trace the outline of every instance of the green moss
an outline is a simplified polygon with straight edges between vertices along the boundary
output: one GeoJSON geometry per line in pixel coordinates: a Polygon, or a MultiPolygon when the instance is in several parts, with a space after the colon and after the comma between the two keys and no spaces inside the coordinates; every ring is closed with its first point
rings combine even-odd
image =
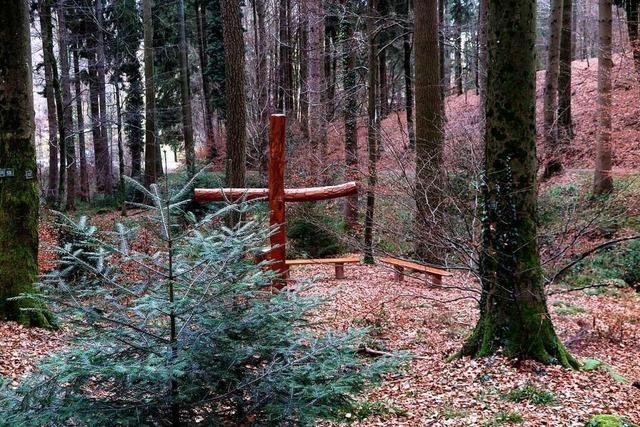
{"type": "Polygon", "coordinates": [[[544,406],[556,403],[556,399],[552,392],[546,390],[542,390],[532,386],[527,386],[521,387],[512,390],[503,396],[503,399],[514,402],[519,403],[526,401],[533,404],[544,406]]]}
{"type": "Polygon", "coordinates": [[[637,425],[632,423],[624,418],[614,415],[596,415],[589,420],[585,425],[585,427],[637,427],[637,425]]]}

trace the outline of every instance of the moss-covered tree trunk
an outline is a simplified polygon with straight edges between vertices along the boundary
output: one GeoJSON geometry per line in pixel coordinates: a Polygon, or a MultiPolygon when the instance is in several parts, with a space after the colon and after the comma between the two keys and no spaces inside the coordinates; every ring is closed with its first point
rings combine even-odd
{"type": "Polygon", "coordinates": [[[26,311],[22,308],[34,308],[35,302],[27,299],[7,300],[23,293],[32,292],[38,271],[37,261],[38,243],[38,216],[39,204],[36,174],[36,160],[34,138],[34,117],[32,93],[31,68],[30,33],[27,2],[19,0],[7,0],[0,9],[0,169],[11,169],[11,174],[0,179],[0,318],[18,321],[24,325],[49,326],[49,316],[39,311],[26,311]]]}
{"type": "Polygon", "coordinates": [[[535,123],[535,0],[490,0],[488,28],[488,68],[486,114],[483,238],[483,248],[480,256],[482,285],[479,320],[474,331],[461,351],[461,355],[486,356],[502,350],[507,356],[577,367],[577,363],[569,354],[556,335],[547,307],[537,243],[536,208],[536,173],[537,169],[535,123]]]}

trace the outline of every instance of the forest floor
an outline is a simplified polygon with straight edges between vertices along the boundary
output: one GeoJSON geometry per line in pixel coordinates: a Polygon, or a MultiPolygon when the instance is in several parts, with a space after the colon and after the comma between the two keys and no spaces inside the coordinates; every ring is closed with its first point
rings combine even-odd
{"type": "Polygon", "coordinates": [[[429,287],[420,276],[406,277],[404,282],[393,281],[393,270],[379,266],[347,266],[345,280],[335,281],[331,267],[314,266],[295,269],[292,279],[317,278],[310,292],[327,299],[317,315],[327,328],[368,327],[371,332],[371,347],[384,351],[409,351],[415,356],[404,373],[391,376],[363,399],[357,412],[345,415],[345,421],[361,426],[488,426],[514,424],[529,426],[582,426],[592,415],[606,413],[621,415],[640,423],[640,373],[637,369],[640,355],[640,295],[629,289],[614,290],[595,295],[578,292],[552,295],[548,303],[556,330],[573,355],[587,364],[600,365],[591,371],[574,371],[532,362],[517,363],[498,356],[477,360],[466,358],[449,362],[445,360],[459,349],[477,321],[477,286],[472,276],[461,273],[445,279],[442,288],[429,287]]]}
{"type": "MultiPolygon", "coordinates": [[[[478,285],[472,276],[460,272],[445,280],[442,288],[429,287],[420,278],[407,275],[404,282],[393,282],[393,271],[381,266],[346,266],[347,279],[338,281],[329,266],[308,266],[294,269],[292,277],[298,279],[313,277],[317,279],[309,292],[327,298],[318,316],[328,328],[369,327],[371,336],[370,347],[384,351],[408,350],[414,357],[403,372],[392,375],[363,397],[357,412],[346,414],[344,421],[364,426],[485,426],[517,424],[528,426],[581,426],[593,414],[618,413],[640,424],[640,295],[630,289],[608,289],[597,292],[558,293],[550,296],[549,307],[558,333],[574,355],[592,367],[589,371],[573,371],[531,362],[516,363],[498,356],[479,360],[462,359],[447,363],[446,358],[459,350],[477,320],[478,285]]],[[[637,170],[640,163],[640,108],[638,83],[628,58],[618,56],[615,60],[613,128],[615,173],[622,175],[637,170]]],[[[540,187],[575,182],[576,173],[591,168],[596,134],[596,80],[597,60],[574,61],[574,117],[576,137],[565,153],[569,172],[540,187]]],[[[58,349],[65,343],[64,333],[24,328],[12,322],[0,322],[0,374],[16,381],[33,367],[41,357],[58,349]]],[[[478,156],[480,135],[477,110],[478,97],[469,91],[466,95],[449,97],[447,103],[448,120],[446,127],[448,144],[447,159],[454,164],[460,157],[460,146],[469,155],[478,156]]],[[[412,170],[412,156],[406,154],[405,115],[393,113],[383,121],[382,142],[384,151],[379,166],[380,171],[412,170]]],[[[343,164],[341,125],[329,128],[330,155],[336,164],[343,164]]],[[[305,163],[291,156],[288,173],[296,184],[303,181],[305,163]]],[[[359,129],[362,173],[366,174],[366,125],[364,119],[359,129]]],[[[55,257],[43,244],[39,261],[43,272],[53,267],[55,257]]],[[[55,232],[47,221],[41,224],[40,236],[43,243],[55,243],[55,232]]],[[[93,217],[99,225],[108,226],[118,219],[117,212],[93,217]]],[[[539,147],[540,158],[544,159],[544,147],[539,147]]],[[[538,78],[541,83],[545,72],[540,72],[538,78]]]]}

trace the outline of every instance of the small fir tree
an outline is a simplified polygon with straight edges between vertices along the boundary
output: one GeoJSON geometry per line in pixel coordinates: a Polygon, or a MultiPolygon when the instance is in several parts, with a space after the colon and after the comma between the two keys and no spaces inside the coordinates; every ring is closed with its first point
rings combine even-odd
{"type": "Polygon", "coordinates": [[[153,212],[133,228],[119,224],[113,232],[99,231],[84,219],[77,221],[65,217],[62,224],[67,236],[58,270],[46,276],[40,285],[43,299],[51,305],[69,332],[71,343],[64,351],[48,358],[19,388],[0,387],[0,425],[180,425],[200,422],[204,425],[289,425],[310,424],[319,417],[329,417],[351,410],[355,395],[390,366],[391,358],[382,358],[367,364],[357,357],[362,330],[338,333],[311,323],[309,313],[320,302],[304,297],[297,288],[274,294],[270,288],[271,274],[252,261],[268,233],[258,222],[246,222],[232,229],[225,227],[221,219],[231,208],[247,213],[248,206],[231,206],[196,221],[195,215],[183,211],[185,189],[167,198],[155,184],[148,190],[129,179],[153,205],[136,205],[153,212]],[[149,231],[155,231],[156,238],[151,241],[149,231]]]}

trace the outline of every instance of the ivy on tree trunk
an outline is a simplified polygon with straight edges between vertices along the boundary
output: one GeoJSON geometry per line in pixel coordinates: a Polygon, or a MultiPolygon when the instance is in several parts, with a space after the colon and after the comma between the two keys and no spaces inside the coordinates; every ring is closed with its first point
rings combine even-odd
{"type": "Polygon", "coordinates": [[[537,240],[537,181],[535,102],[536,98],[535,49],[535,0],[489,0],[488,39],[488,69],[486,110],[484,199],[482,250],[480,257],[480,272],[482,283],[479,322],[459,354],[479,357],[486,356],[502,351],[506,356],[527,359],[574,368],[579,366],[557,337],[547,307],[537,240]]]}

